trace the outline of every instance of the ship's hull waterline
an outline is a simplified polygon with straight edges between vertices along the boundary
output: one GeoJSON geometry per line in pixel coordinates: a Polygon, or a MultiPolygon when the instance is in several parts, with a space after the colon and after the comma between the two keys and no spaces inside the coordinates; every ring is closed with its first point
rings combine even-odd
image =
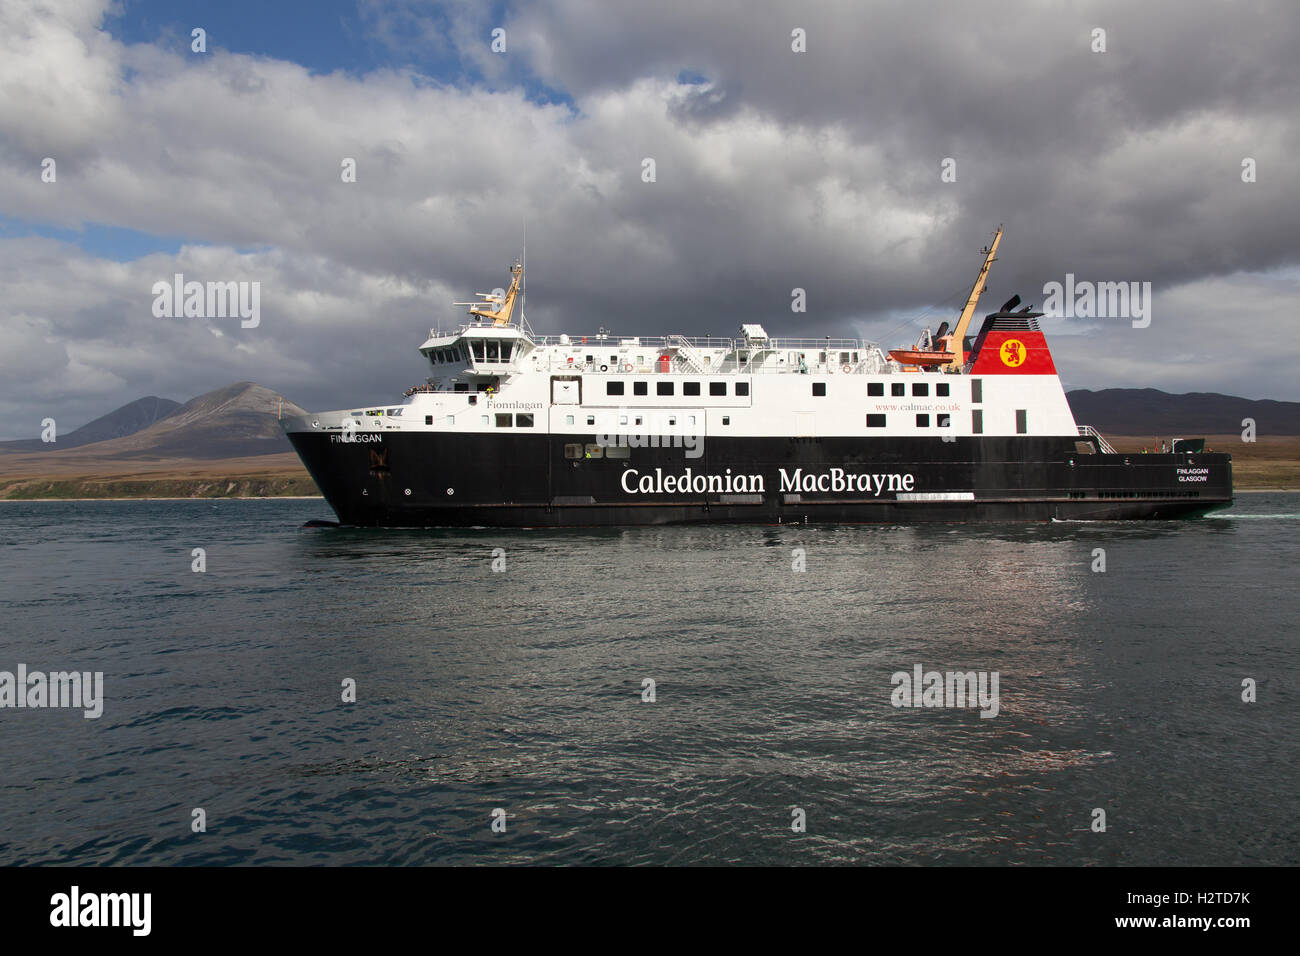
{"type": "Polygon", "coordinates": [[[288,437],[343,525],[376,527],[572,527],[723,523],[791,524],[1158,519],[1196,517],[1232,504],[1231,456],[1224,454],[1079,454],[1074,437],[965,437],[947,442],[924,438],[723,438],[706,440],[694,458],[679,447],[634,447],[607,458],[604,448],[587,457],[595,436],[580,434],[499,435],[392,431],[351,436],[291,430],[288,437]],[[572,457],[575,445],[585,449],[581,457],[572,457]]]}

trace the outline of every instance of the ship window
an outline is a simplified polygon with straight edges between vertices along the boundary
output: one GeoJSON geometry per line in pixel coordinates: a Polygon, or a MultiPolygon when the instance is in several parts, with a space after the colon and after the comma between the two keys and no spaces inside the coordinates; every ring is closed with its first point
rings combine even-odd
{"type": "Polygon", "coordinates": [[[623,415],[619,417],[619,425],[624,426],[628,424],[628,416],[623,415]]]}
{"type": "Polygon", "coordinates": [[[456,382],[453,386],[453,392],[468,392],[468,383],[456,382]]]}
{"type": "Polygon", "coordinates": [[[616,368],[619,364],[619,360],[617,355],[610,355],[609,362],[611,366],[616,368]]]}
{"type": "Polygon", "coordinates": [[[915,397],[928,397],[929,393],[929,387],[928,383],[914,383],[912,387],[912,395],[915,397]]]}
{"type": "Polygon", "coordinates": [[[743,397],[750,395],[750,387],[748,382],[737,382],[735,386],[735,395],[743,397]]]}
{"type": "Polygon", "coordinates": [[[942,428],[948,428],[951,424],[951,416],[948,414],[936,414],[936,426],[942,428]]]}
{"type": "Polygon", "coordinates": [[[727,394],[726,383],[724,382],[709,382],[709,394],[712,396],[724,396],[727,394]]]}
{"type": "Polygon", "coordinates": [[[1017,434],[1026,434],[1028,430],[1027,427],[1027,410],[1016,410],[1016,430],[1017,434]]]}
{"type": "Polygon", "coordinates": [[[982,409],[974,409],[972,412],[972,434],[982,434],[983,430],[982,423],[982,409]]]}
{"type": "Polygon", "coordinates": [[[670,396],[674,394],[674,382],[656,382],[657,388],[657,395],[662,396],[670,396]]]}
{"type": "Polygon", "coordinates": [[[982,379],[972,379],[971,381],[972,403],[982,403],[982,379]]]}
{"type": "Polygon", "coordinates": [[[481,418],[481,424],[485,426],[490,425],[490,420],[488,415],[482,415],[481,418]]]}
{"type": "Polygon", "coordinates": [[[481,340],[474,340],[472,344],[473,349],[473,353],[475,360],[480,362],[484,360],[484,342],[481,340]]]}
{"type": "Polygon", "coordinates": [[[886,426],[886,415],[882,414],[868,414],[866,417],[866,425],[873,428],[886,426]]]}
{"type": "Polygon", "coordinates": [[[607,395],[618,396],[625,395],[624,383],[620,381],[611,381],[606,383],[607,389],[607,395]]]}
{"type": "Polygon", "coordinates": [[[928,427],[930,424],[930,418],[929,414],[923,413],[916,414],[916,423],[917,427],[928,427]]]}
{"type": "Polygon", "coordinates": [[[856,351],[852,353],[852,361],[856,364],[859,360],[859,353],[856,351]]]}
{"type": "Polygon", "coordinates": [[[517,427],[534,427],[534,415],[530,413],[525,414],[517,414],[515,423],[517,427]]]}
{"type": "Polygon", "coordinates": [[[635,416],[635,425],[640,426],[643,424],[643,416],[635,416]]]}
{"type": "Polygon", "coordinates": [[[668,419],[668,426],[675,426],[677,421],[676,416],[670,416],[668,419]]]}
{"type": "Polygon", "coordinates": [[[573,425],[575,422],[574,415],[566,415],[566,425],[573,425]]]}
{"type": "Polygon", "coordinates": [[[826,365],[827,354],[825,351],[819,353],[819,364],[826,365]]]}
{"type": "Polygon", "coordinates": [[[626,445],[613,445],[604,447],[605,457],[611,459],[629,459],[631,450],[630,446],[626,445]]]}
{"type": "Polygon", "coordinates": [[[590,365],[594,364],[594,355],[585,355],[585,364],[590,365]]]}
{"type": "Polygon", "coordinates": [[[644,355],[637,355],[636,360],[638,366],[645,366],[645,359],[644,355]]]}
{"type": "Polygon", "coordinates": [[[935,389],[936,397],[948,397],[950,394],[950,387],[948,383],[937,383],[935,389]]]}
{"type": "Polygon", "coordinates": [[[499,413],[495,415],[496,427],[510,427],[512,423],[512,416],[508,413],[499,413]]]}
{"type": "Polygon", "coordinates": [[[602,445],[592,443],[585,446],[585,457],[591,459],[602,458],[604,454],[604,450],[602,445]]]}
{"type": "Polygon", "coordinates": [[[693,415],[688,416],[688,424],[693,427],[696,423],[696,417],[693,415]]]}
{"type": "Polygon", "coordinates": [[[455,415],[447,415],[447,423],[450,427],[455,425],[455,415]]]}
{"type": "Polygon", "coordinates": [[[906,391],[906,386],[902,383],[891,383],[891,396],[904,396],[906,391]]]}
{"type": "Polygon", "coordinates": [[[883,397],[884,393],[884,383],[878,382],[868,383],[867,393],[869,397],[883,397]]]}
{"type": "Polygon", "coordinates": [[[432,425],[433,419],[431,415],[427,415],[425,418],[425,425],[432,425]]]}
{"type": "Polygon", "coordinates": [[[683,382],[683,396],[699,396],[701,393],[701,386],[699,382],[683,382]]]}
{"type": "Polygon", "coordinates": [[[823,397],[827,394],[826,383],[822,382],[817,382],[812,384],[812,395],[816,397],[823,397]]]}
{"type": "Polygon", "coordinates": [[[633,382],[633,390],[635,395],[644,396],[648,394],[648,383],[643,381],[633,382]]]}
{"type": "Polygon", "coordinates": [[[476,395],[470,395],[468,399],[468,405],[476,405],[478,396],[476,395]]]}
{"type": "Polygon", "coordinates": [[[595,425],[595,416],[589,414],[586,421],[587,425],[595,425]]]}
{"type": "Polygon", "coordinates": [[[722,425],[730,425],[730,416],[722,416],[722,425]]]}
{"type": "Polygon", "coordinates": [[[564,445],[564,454],[566,459],[581,459],[583,456],[583,445],[579,443],[572,443],[564,445]]]}

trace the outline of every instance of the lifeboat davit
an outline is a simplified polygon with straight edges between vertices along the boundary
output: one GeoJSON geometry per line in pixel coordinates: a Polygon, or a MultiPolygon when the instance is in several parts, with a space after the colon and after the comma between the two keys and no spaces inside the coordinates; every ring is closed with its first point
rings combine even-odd
{"type": "Polygon", "coordinates": [[[948,364],[954,359],[953,353],[944,351],[910,350],[904,349],[889,350],[889,357],[902,365],[914,365],[927,367],[948,364]]]}

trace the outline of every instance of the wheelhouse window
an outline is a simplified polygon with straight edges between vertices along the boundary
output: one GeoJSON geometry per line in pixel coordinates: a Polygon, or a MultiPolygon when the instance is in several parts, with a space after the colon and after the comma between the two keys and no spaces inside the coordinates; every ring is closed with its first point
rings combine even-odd
{"type": "Polygon", "coordinates": [[[475,361],[480,362],[484,361],[485,354],[484,349],[484,342],[480,338],[472,341],[473,354],[475,361]]]}

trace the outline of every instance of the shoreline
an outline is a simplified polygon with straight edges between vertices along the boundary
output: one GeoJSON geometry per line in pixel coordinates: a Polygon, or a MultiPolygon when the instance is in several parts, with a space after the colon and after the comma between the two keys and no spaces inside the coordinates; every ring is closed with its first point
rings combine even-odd
{"type": "Polygon", "coordinates": [[[63,502],[112,501],[205,501],[272,500],[324,500],[322,495],[306,496],[274,495],[270,496],[230,496],[208,497],[165,497],[143,496],[94,497],[18,498],[0,498],[0,503],[63,502]]]}

